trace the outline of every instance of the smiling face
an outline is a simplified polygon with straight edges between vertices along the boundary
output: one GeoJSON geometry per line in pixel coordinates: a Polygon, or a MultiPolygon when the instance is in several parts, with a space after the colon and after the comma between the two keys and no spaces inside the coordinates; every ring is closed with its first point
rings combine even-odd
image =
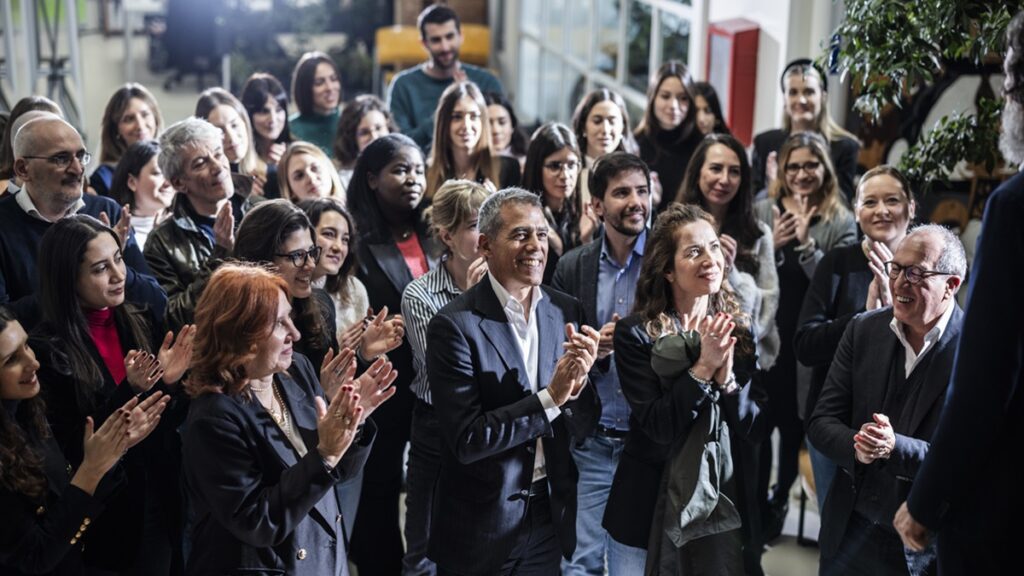
{"type": "Polygon", "coordinates": [[[696,109],[696,124],[701,133],[705,135],[712,133],[714,129],[717,119],[710,107],[706,99],[700,95],[694,96],[694,105],[696,109]]]}
{"type": "Polygon", "coordinates": [[[84,254],[79,266],[76,291],[82,307],[86,309],[98,310],[121,305],[125,299],[126,266],[116,240],[110,233],[102,232],[87,243],[84,254]]]}
{"type": "Polygon", "coordinates": [[[367,146],[374,141],[379,138],[390,133],[385,115],[381,112],[377,110],[369,110],[361,119],[356,129],[356,139],[357,147],[360,152],[367,146]]]}
{"type": "Polygon", "coordinates": [[[784,80],[786,104],[786,112],[794,125],[800,129],[808,129],[814,127],[822,107],[823,92],[819,78],[813,73],[805,74],[797,69],[786,76],[784,80]]]}
{"type": "Polygon", "coordinates": [[[332,181],[328,172],[331,168],[327,166],[319,159],[311,154],[299,153],[293,155],[289,160],[286,169],[287,178],[293,201],[298,202],[302,200],[325,197],[331,193],[332,181]]]}
{"type": "Polygon", "coordinates": [[[451,69],[458,62],[460,49],[463,41],[463,37],[456,24],[455,19],[439,24],[425,22],[422,41],[424,46],[430,55],[433,66],[443,70],[451,69]]]}
{"type": "Polygon", "coordinates": [[[690,106],[690,99],[681,81],[672,75],[662,81],[655,94],[654,107],[654,116],[663,130],[672,130],[678,127],[685,118],[690,106]]]}
{"type": "Polygon", "coordinates": [[[491,104],[487,106],[491,135],[492,146],[495,151],[500,152],[506,151],[511,144],[513,129],[511,117],[507,109],[500,104],[491,104]]]}
{"type": "Polygon", "coordinates": [[[300,339],[300,335],[290,317],[291,307],[288,297],[283,291],[279,291],[279,299],[276,314],[273,318],[273,325],[267,338],[263,339],[254,359],[250,360],[245,367],[246,373],[249,378],[256,379],[285,371],[291,366],[293,355],[293,344],[300,339]]]}
{"type": "Polygon", "coordinates": [[[327,210],[322,213],[316,226],[317,244],[323,249],[323,253],[314,273],[314,277],[319,277],[338,274],[349,253],[351,234],[348,221],[341,213],[331,210],[327,210]]]}
{"type": "Polygon", "coordinates": [[[28,336],[18,321],[10,320],[0,335],[0,400],[25,400],[33,398],[39,393],[40,387],[36,374],[40,366],[33,351],[28,344],[28,336]]]}
{"type": "Polygon", "coordinates": [[[642,233],[646,225],[651,208],[651,200],[649,184],[643,172],[639,170],[628,170],[620,173],[610,178],[603,200],[593,197],[594,213],[603,219],[605,226],[624,236],[634,237],[642,233]]]}
{"type": "Polygon", "coordinates": [[[598,103],[592,107],[587,117],[585,130],[587,145],[586,155],[596,159],[617,149],[622,141],[624,125],[621,111],[614,102],[607,100],[598,103]]]}
{"type": "Polygon", "coordinates": [[[252,118],[253,129],[259,137],[269,142],[273,142],[277,140],[284,128],[286,119],[286,111],[280,104],[277,99],[268,94],[266,102],[263,107],[253,113],[252,118]]]}
{"type": "Polygon", "coordinates": [[[233,182],[231,178],[229,162],[219,141],[197,141],[187,146],[183,156],[183,175],[171,181],[175,189],[186,194],[195,209],[203,215],[211,216],[215,214],[218,202],[231,197],[234,192],[233,182]]]}
{"type": "Polygon", "coordinates": [[[793,149],[783,167],[787,188],[795,196],[812,196],[818,193],[823,186],[825,175],[825,167],[820,158],[808,147],[793,149]]]}
{"type": "Polygon", "coordinates": [[[333,66],[326,62],[320,62],[316,68],[313,83],[313,100],[314,111],[319,114],[326,115],[333,113],[340,103],[341,85],[337,72],[333,66]]]}
{"type": "Polygon", "coordinates": [[[480,241],[480,251],[486,258],[489,272],[510,293],[540,285],[542,281],[548,250],[548,224],[540,207],[525,203],[509,202],[502,206],[500,212],[501,227],[493,239],[481,234],[480,241]]]}
{"type": "Polygon", "coordinates": [[[233,107],[223,104],[215,107],[209,113],[208,121],[217,128],[221,129],[223,136],[223,149],[230,163],[238,163],[244,158],[249,146],[248,136],[244,120],[233,107]]]}
{"type": "Polygon", "coordinates": [[[545,157],[543,164],[542,182],[544,187],[544,193],[549,202],[553,200],[562,201],[571,198],[575,191],[581,165],[580,159],[571,148],[563,148],[545,157]]]}
{"type": "Polygon", "coordinates": [[[453,108],[449,134],[453,149],[460,150],[470,154],[474,153],[480,140],[482,132],[482,117],[481,108],[474,99],[467,95],[458,100],[453,108]]]}
{"type": "Polygon", "coordinates": [[[135,200],[135,206],[143,212],[147,213],[152,210],[157,210],[170,207],[175,193],[169,182],[164,176],[158,165],[158,156],[154,155],[139,172],[138,176],[129,175],[127,186],[133,192],[135,200]]]}
{"type": "Polygon", "coordinates": [[[665,274],[677,302],[690,298],[695,298],[715,293],[720,289],[723,277],[724,258],[717,234],[711,224],[703,219],[679,227],[675,233],[676,249],[673,261],[673,268],[665,274]]]}
{"type": "Polygon", "coordinates": [[[426,186],[423,157],[418,148],[406,147],[399,150],[395,157],[376,175],[372,173],[368,175],[368,184],[375,192],[382,210],[386,212],[407,213],[416,209],[422,199],[426,186]]]}
{"type": "Polygon", "coordinates": [[[278,274],[287,282],[290,294],[295,298],[308,298],[312,293],[312,279],[317,263],[312,257],[306,257],[301,260],[299,266],[295,265],[289,256],[280,256],[276,254],[306,254],[315,246],[310,229],[301,229],[293,232],[287,236],[278,248],[273,260],[273,264],[277,267],[278,274]]]}
{"type": "Polygon", "coordinates": [[[15,172],[35,197],[70,206],[82,197],[85,168],[76,155],[86,151],[82,138],[75,129],[62,121],[40,119],[26,125],[21,131],[32,129],[34,136],[26,156],[38,156],[43,158],[18,158],[15,162],[15,172]],[[74,157],[67,167],[61,168],[46,159],[58,154],[67,154],[74,157]]]}
{"type": "MultiPolygon", "coordinates": [[[[946,275],[934,275],[923,278],[918,284],[914,285],[907,281],[905,271],[894,280],[890,277],[890,287],[893,298],[893,316],[921,337],[935,325],[952,301],[960,282],[959,277],[946,275]]],[[[943,249],[942,240],[937,234],[927,232],[909,234],[900,244],[893,256],[893,261],[902,267],[917,266],[925,270],[934,270],[943,249]]]]}
{"type": "Polygon", "coordinates": [[[700,173],[699,188],[708,206],[725,207],[735,198],[741,182],[741,166],[740,161],[735,152],[724,144],[714,144],[708,148],[700,173]]]}
{"type": "Polygon", "coordinates": [[[875,241],[891,245],[905,236],[910,221],[914,217],[916,206],[909,201],[898,180],[887,174],[880,174],[865,181],[860,187],[857,199],[856,214],[859,226],[866,236],[875,241]]]}
{"type": "Polygon", "coordinates": [[[150,106],[140,98],[131,98],[121,115],[117,120],[117,133],[127,147],[140,141],[153,139],[156,135],[156,118],[150,106]]]}

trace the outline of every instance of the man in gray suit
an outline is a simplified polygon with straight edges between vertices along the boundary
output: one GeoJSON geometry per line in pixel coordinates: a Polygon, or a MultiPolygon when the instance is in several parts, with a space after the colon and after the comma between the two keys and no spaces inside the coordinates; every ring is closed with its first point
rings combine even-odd
{"type": "Polygon", "coordinates": [[[808,426],[808,438],[846,473],[836,476],[824,505],[821,534],[821,575],[850,574],[896,575],[921,574],[934,560],[934,550],[906,554],[891,522],[929,449],[929,441],[938,422],[958,342],[963,314],[954,300],[966,271],[966,259],[959,238],[938,225],[925,225],[911,231],[886,265],[894,306],[867,312],[854,319],[845,331],[808,426]]]}

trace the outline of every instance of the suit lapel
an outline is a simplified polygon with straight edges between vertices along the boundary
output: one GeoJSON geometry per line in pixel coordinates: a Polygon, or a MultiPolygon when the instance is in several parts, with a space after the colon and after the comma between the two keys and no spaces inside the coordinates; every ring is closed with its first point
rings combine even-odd
{"type": "Polygon", "coordinates": [[[536,310],[538,334],[538,371],[537,380],[539,389],[545,388],[548,384],[561,350],[560,344],[563,340],[564,327],[560,325],[555,315],[555,308],[550,299],[550,295],[546,295],[540,302],[536,310]]]}
{"type": "Polygon", "coordinates": [[[380,243],[378,244],[368,244],[368,248],[383,271],[398,293],[402,292],[405,286],[413,280],[412,276],[398,247],[393,243],[380,243]]]}
{"type": "Polygon", "coordinates": [[[596,329],[600,329],[600,322],[597,309],[597,289],[599,278],[599,262],[604,239],[603,235],[591,242],[586,249],[588,253],[581,259],[581,282],[579,298],[586,308],[586,313],[596,329]]]}
{"type": "MultiPolygon", "coordinates": [[[[901,345],[897,338],[888,325],[893,316],[891,310],[885,313],[886,323],[884,329],[884,334],[876,339],[868,335],[869,339],[877,344],[869,348],[869,352],[865,357],[872,359],[865,363],[868,369],[864,371],[864,378],[853,383],[862,394],[854,394],[854,398],[860,395],[864,400],[861,406],[862,412],[859,416],[864,420],[851,422],[851,426],[858,428],[864,423],[872,421],[872,413],[881,411],[885,398],[897,350],[901,345]]],[[[855,411],[854,419],[859,415],[855,411]]],[[[901,365],[897,369],[904,369],[901,365]]]]}
{"type": "Polygon", "coordinates": [[[519,380],[525,389],[529,389],[529,381],[524,360],[519,348],[519,344],[507,316],[491,286],[489,278],[485,277],[478,284],[479,288],[475,290],[476,294],[476,310],[480,315],[479,328],[502,361],[506,370],[516,370],[521,376],[519,380]]]}
{"type": "Polygon", "coordinates": [[[955,308],[939,341],[931,351],[927,352],[931,357],[924,379],[921,384],[921,391],[915,403],[907,429],[910,434],[915,434],[925,417],[931,412],[933,405],[943,397],[951,377],[956,345],[960,331],[963,312],[954,302],[955,308]]]}

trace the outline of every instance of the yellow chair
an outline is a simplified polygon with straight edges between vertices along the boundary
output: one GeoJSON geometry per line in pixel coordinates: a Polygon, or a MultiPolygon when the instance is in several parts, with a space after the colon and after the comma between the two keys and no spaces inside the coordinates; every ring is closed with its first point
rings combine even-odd
{"type": "MultiPolygon", "coordinates": [[[[416,26],[402,26],[396,25],[377,29],[375,37],[376,45],[374,57],[373,86],[374,93],[383,95],[384,87],[388,85],[392,77],[402,70],[423,62],[429,56],[422,45],[419,31],[416,26]]],[[[487,66],[490,54],[490,31],[488,26],[464,23],[461,27],[463,42],[460,52],[460,61],[480,66],[487,66]]]]}

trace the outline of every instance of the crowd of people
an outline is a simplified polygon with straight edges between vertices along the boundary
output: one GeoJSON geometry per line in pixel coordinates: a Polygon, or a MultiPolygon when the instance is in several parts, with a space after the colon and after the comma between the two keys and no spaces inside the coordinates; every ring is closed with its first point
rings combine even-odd
{"type": "MultiPolygon", "coordinates": [[[[253,73],[237,96],[219,87],[202,92],[191,117],[165,123],[155,96],[138,83],[116,89],[103,114],[99,165],[86,177],[91,155],[58,106],[42,96],[25,97],[13,108],[0,141],[0,505],[0,573],[75,575],[347,574],[351,562],[361,575],[575,575],[762,574],[761,553],[781,533],[804,446],[810,454],[820,511],[821,574],[1005,573],[1009,568],[1022,472],[1001,457],[1021,440],[1022,331],[1015,326],[1019,267],[1024,181],[1015,176],[989,199],[965,311],[954,298],[969,277],[964,249],[956,235],[938,225],[918,223],[914,189],[897,169],[883,164],[858,175],[858,141],[835,122],[827,109],[828,76],[810,59],[792,61],[781,74],[784,126],[758,135],[750,152],[730,133],[714,90],[677,61],[665,62],[651,78],[645,110],[634,128],[622,96],[603,88],[582,97],[569,124],[547,122],[528,135],[497,77],[459,60],[460,20],[450,6],[433,5],[417,21],[429,60],[394,77],[386,102],[368,94],[343,102],[339,69],[325,53],[305,53],[294,68],[290,93],[271,74],[253,73]],[[1012,319],[1008,333],[995,328],[996,317],[1012,319]]],[[[1024,162],[1024,13],[1009,24],[1002,150],[1007,160],[1024,162]]]]}

